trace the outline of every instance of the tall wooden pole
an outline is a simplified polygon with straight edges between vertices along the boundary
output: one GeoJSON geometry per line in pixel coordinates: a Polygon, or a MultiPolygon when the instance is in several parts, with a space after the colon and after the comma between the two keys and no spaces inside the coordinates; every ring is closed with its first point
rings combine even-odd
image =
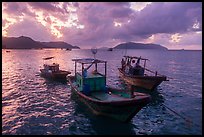
{"type": "Polygon", "coordinates": [[[107,72],[107,62],[105,62],[105,86],[106,84],[107,72]]]}
{"type": "Polygon", "coordinates": [[[146,64],[146,60],[145,59],[144,68],[145,69],[146,64]]]}
{"type": "Polygon", "coordinates": [[[76,77],[76,68],[77,64],[75,60],[75,79],[76,77]]]}
{"type": "Polygon", "coordinates": [[[84,75],[83,76],[84,69],[84,64],[82,62],[82,78],[84,75]]]}
{"type": "Polygon", "coordinates": [[[97,73],[97,63],[95,63],[95,69],[97,73]]]}

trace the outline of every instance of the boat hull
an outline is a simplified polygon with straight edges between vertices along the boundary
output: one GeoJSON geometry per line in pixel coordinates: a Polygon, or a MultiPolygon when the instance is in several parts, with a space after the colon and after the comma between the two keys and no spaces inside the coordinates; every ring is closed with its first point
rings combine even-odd
{"type": "Polygon", "coordinates": [[[166,81],[166,76],[131,76],[124,73],[121,69],[122,68],[118,68],[120,76],[124,81],[131,85],[144,88],[149,90],[153,90],[154,89],[164,81],[166,81]]]}
{"type": "Polygon", "coordinates": [[[65,71],[61,70],[59,72],[49,73],[44,70],[45,69],[40,69],[41,73],[41,76],[49,79],[58,80],[64,80],[68,79],[66,78],[69,73],[70,75],[70,72],[69,71],[65,71]]]}
{"type": "MultiPolygon", "coordinates": [[[[73,84],[69,84],[71,85],[71,90],[72,92],[76,97],[78,99],[89,107],[94,114],[99,115],[110,117],[123,122],[128,122],[145,106],[149,103],[151,99],[149,95],[145,94],[143,94],[140,97],[132,99],[133,98],[128,98],[123,100],[117,101],[105,101],[92,99],[92,98],[83,94],[82,92],[78,91],[77,87],[73,86],[73,84]]],[[[112,90],[110,89],[109,89],[110,91],[112,90]]]]}

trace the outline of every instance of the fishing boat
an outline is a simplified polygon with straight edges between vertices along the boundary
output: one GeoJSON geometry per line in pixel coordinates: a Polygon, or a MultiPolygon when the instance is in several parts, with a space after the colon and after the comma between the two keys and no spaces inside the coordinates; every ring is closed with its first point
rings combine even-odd
{"type": "MultiPolygon", "coordinates": [[[[44,64],[43,67],[45,68],[41,69],[40,68],[41,76],[43,77],[55,80],[66,80],[67,75],[70,74],[71,74],[71,72],[62,70],[59,69],[59,64],[57,63],[54,63],[50,64],[44,64]]],[[[53,57],[46,57],[48,58],[43,58],[43,60],[49,60],[55,58],[53,57]]]]}
{"type": "Polygon", "coordinates": [[[71,60],[75,62],[75,75],[73,76],[68,76],[69,84],[70,84],[72,93],[91,110],[94,114],[99,115],[107,116],[121,121],[126,122],[130,121],[143,107],[147,105],[150,101],[151,100],[150,95],[144,93],[132,92],[126,90],[114,88],[106,85],[106,70],[107,62],[102,60],[95,59],[89,58],[85,58],[87,59],[73,59],[71,60]],[[100,65],[105,65],[104,68],[105,69],[103,73],[102,73],[98,71],[98,66],[100,65]],[[90,72],[88,71],[90,67],[94,68],[94,71],[90,72]],[[81,70],[77,72],[78,65],[81,65],[81,70]],[[91,67],[94,66],[96,67],[91,67]]]}
{"type": "Polygon", "coordinates": [[[120,76],[125,82],[133,86],[140,87],[145,88],[143,89],[153,90],[164,81],[168,81],[166,76],[164,75],[158,74],[157,71],[155,72],[146,68],[145,69],[147,59],[139,57],[133,56],[124,56],[124,58],[122,58],[121,65],[123,67],[119,68],[118,68],[120,76]],[[143,66],[140,65],[140,61],[143,61],[143,66]],[[138,61],[135,61],[136,60],[138,61]],[[132,64],[134,65],[131,65],[132,64]]]}
{"type": "Polygon", "coordinates": [[[108,48],[108,51],[113,51],[113,48],[108,48]]]}

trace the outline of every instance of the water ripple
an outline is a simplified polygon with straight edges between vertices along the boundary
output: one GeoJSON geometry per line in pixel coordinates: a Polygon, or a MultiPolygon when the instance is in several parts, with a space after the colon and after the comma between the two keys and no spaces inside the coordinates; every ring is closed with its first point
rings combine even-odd
{"type": "MultiPolygon", "coordinates": [[[[73,58],[92,57],[90,50],[75,50],[68,52],[61,50],[25,50],[13,50],[8,54],[2,50],[2,62],[2,134],[5,135],[9,134],[16,135],[103,135],[163,135],[167,134],[174,135],[193,135],[191,134],[202,135],[202,67],[201,52],[192,51],[187,52],[167,51],[166,52],[134,50],[128,50],[126,53],[130,55],[135,55],[142,56],[151,60],[147,65],[150,69],[157,70],[161,73],[173,78],[166,82],[163,82],[154,92],[150,93],[152,97],[152,101],[146,106],[134,117],[130,123],[122,123],[109,118],[97,116],[91,113],[87,107],[82,103],[78,102],[76,98],[72,98],[70,88],[70,86],[65,83],[47,80],[39,76],[39,70],[43,63],[42,58],[46,56],[56,56],[56,62],[60,63],[62,69],[74,71],[74,63],[70,60],[73,58]],[[189,127],[185,121],[167,109],[163,104],[167,105],[179,113],[191,119],[194,123],[189,127]]],[[[125,52],[121,50],[116,50],[112,52],[99,50],[97,54],[97,58],[106,60],[108,61],[107,84],[115,87],[126,88],[125,83],[119,78],[117,69],[120,65],[120,60],[125,52]]]]}

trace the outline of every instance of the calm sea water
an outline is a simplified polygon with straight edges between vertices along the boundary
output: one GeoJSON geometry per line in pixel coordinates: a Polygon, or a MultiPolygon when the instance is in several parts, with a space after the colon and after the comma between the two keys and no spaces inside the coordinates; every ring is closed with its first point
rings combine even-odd
{"type": "Polygon", "coordinates": [[[107,84],[117,87],[124,88],[123,83],[118,76],[119,74],[117,68],[120,67],[120,62],[123,55],[141,56],[150,59],[147,63],[147,68],[155,70],[172,78],[170,81],[164,81],[152,94],[152,101],[145,107],[128,123],[123,123],[106,117],[96,116],[90,112],[88,108],[71,96],[70,86],[66,83],[63,83],[47,80],[39,76],[39,70],[45,62],[41,59],[44,57],[55,56],[54,61],[60,64],[60,68],[64,70],[69,70],[74,73],[74,62],[71,61],[72,58],[82,58],[93,57],[91,50],[73,50],[71,51],[46,49],[48,50],[11,50],[11,52],[6,52],[6,50],[2,50],[2,134],[25,134],[29,135],[38,134],[43,135],[47,134],[68,135],[96,135],[101,134],[146,135],[190,135],[194,134],[198,135],[202,135],[202,51],[167,51],[145,50],[119,50],[111,51],[99,50],[95,57],[108,61],[108,72],[107,84]],[[164,104],[184,117],[188,118],[192,123],[186,121],[165,107],[164,104]]]}

